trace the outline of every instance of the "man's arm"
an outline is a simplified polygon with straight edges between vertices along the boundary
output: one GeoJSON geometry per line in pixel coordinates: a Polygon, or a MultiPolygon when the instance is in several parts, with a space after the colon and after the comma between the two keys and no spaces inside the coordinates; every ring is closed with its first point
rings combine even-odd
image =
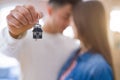
{"type": "Polygon", "coordinates": [[[25,5],[23,6],[16,6],[15,9],[11,10],[12,11],[8,14],[7,19],[7,21],[8,27],[3,29],[0,33],[0,51],[4,53],[5,54],[12,56],[18,55],[17,54],[21,49],[23,39],[22,41],[22,39],[24,35],[27,31],[28,30],[33,27],[36,22],[37,24],[38,18],[42,17],[42,15],[37,12],[33,6],[29,5],[25,5]]]}
{"type": "Polygon", "coordinates": [[[23,44],[24,38],[26,34],[22,35],[21,38],[17,39],[14,38],[10,35],[7,27],[6,27],[1,31],[0,32],[0,52],[1,52],[9,56],[17,58],[15,57],[17,57],[19,52],[22,48],[21,48],[23,44]]]}

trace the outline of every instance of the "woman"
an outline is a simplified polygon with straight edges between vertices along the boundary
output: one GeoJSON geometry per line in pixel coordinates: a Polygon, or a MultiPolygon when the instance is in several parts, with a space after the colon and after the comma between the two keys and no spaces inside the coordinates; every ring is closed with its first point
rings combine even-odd
{"type": "Polygon", "coordinates": [[[108,38],[107,23],[105,11],[103,6],[101,2],[97,1],[80,1],[76,6],[73,11],[73,15],[74,23],[76,27],[74,27],[74,31],[78,32],[77,33],[77,37],[81,42],[81,47],[75,51],[74,51],[72,55],[65,64],[61,70],[60,74],[59,75],[58,80],[112,80],[114,79],[112,65],[112,61],[110,48],[108,38]]]}

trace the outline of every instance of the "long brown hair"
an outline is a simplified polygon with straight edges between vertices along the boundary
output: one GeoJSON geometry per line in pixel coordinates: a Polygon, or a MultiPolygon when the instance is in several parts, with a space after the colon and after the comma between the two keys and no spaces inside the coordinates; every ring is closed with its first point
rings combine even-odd
{"type": "Polygon", "coordinates": [[[111,52],[109,43],[108,34],[108,28],[107,24],[106,13],[104,7],[102,3],[98,1],[86,1],[82,2],[79,2],[75,7],[73,10],[73,14],[74,22],[76,27],[78,38],[82,41],[85,46],[86,47],[91,46],[91,50],[102,55],[111,66],[113,67],[112,60],[111,52]]]}

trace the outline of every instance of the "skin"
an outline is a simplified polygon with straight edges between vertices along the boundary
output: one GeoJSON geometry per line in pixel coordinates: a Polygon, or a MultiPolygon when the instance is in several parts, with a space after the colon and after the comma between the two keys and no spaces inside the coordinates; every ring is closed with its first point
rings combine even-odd
{"type": "MultiPolygon", "coordinates": [[[[24,5],[22,6],[16,6],[15,9],[11,10],[10,14],[7,17],[7,22],[9,30],[10,35],[14,38],[19,38],[17,37],[33,27],[35,23],[36,24],[41,17],[42,19],[42,13],[37,12],[34,7],[35,6],[29,5],[24,5]]],[[[66,5],[61,6],[57,8],[51,7],[53,6],[48,5],[47,9],[48,13],[48,17],[43,28],[44,31],[51,34],[62,33],[65,28],[69,25],[71,13],[72,13],[72,6],[70,4],[66,4],[66,5]]]]}

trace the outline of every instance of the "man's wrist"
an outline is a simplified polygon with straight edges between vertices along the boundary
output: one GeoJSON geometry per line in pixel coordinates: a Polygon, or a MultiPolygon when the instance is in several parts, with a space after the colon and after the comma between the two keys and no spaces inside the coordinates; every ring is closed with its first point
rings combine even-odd
{"type": "Polygon", "coordinates": [[[12,33],[9,31],[9,33],[11,36],[12,37],[16,39],[18,39],[20,35],[16,35],[12,33]]]}

